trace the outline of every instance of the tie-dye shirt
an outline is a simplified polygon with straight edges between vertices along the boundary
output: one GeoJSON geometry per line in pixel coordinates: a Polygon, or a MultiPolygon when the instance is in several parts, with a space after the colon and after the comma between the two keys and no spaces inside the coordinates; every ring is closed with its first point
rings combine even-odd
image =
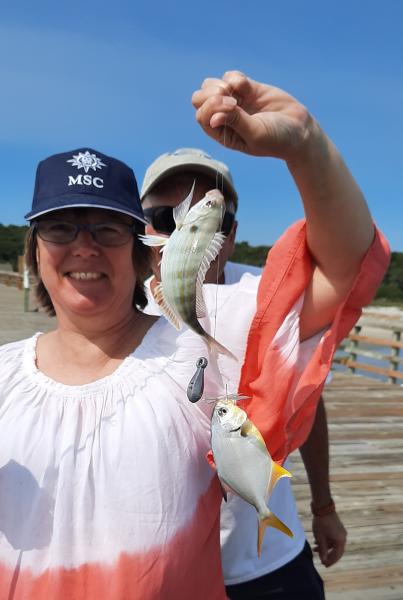
{"type": "MultiPolygon", "coordinates": [[[[187,400],[186,389],[198,358],[207,354],[204,342],[187,328],[178,333],[163,319],[159,319],[149,330],[140,346],[124,360],[112,375],[83,386],[68,386],[50,379],[37,369],[35,355],[37,337],[3,346],[0,351],[0,597],[16,600],[148,600],[167,599],[224,600],[225,596],[220,563],[219,528],[220,489],[217,478],[204,457],[210,446],[210,418],[213,404],[202,401],[194,405],[187,400]]],[[[249,328],[256,312],[257,288],[241,282],[228,286],[206,286],[206,302],[210,314],[202,324],[238,356],[238,363],[220,354],[217,364],[212,356],[206,375],[206,394],[210,396],[237,389],[240,368],[244,363],[249,328]],[[229,317],[215,321],[216,311],[229,317]]],[[[297,370],[312,367],[312,361],[299,351],[297,332],[301,295],[299,290],[286,314],[288,321],[281,334],[282,353],[287,355],[287,344],[291,344],[297,370]]],[[[320,362],[320,374],[325,378],[332,356],[327,352],[325,361],[320,362]]]]}

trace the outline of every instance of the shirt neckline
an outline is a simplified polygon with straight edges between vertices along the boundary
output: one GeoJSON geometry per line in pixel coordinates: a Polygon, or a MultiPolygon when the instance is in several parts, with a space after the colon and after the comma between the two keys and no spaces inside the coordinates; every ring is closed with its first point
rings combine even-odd
{"type": "Polygon", "coordinates": [[[156,355],[156,346],[152,344],[152,340],[157,334],[161,319],[158,319],[148,330],[143,338],[142,342],[128,355],[123,360],[112,373],[89,383],[78,385],[71,385],[60,382],[48,376],[37,367],[36,360],[36,352],[38,339],[44,332],[38,332],[26,340],[23,356],[23,362],[24,368],[30,376],[34,378],[36,383],[41,386],[50,387],[55,390],[66,393],[68,395],[75,392],[84,393],[94,392],[100,389],[117,382],[125,371],[129,368],[133,370],[134,365],[142,362],[146,358],[151,358],[156,355]]]}

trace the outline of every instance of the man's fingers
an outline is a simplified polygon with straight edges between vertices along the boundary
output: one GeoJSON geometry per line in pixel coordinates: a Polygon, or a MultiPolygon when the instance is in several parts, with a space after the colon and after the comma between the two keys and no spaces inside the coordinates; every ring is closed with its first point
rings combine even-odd
{"type": "Polygon", "coordinates": [[[328,555],[328,566],[330,566],[334,564],[343,556],[345,548],[346,543],[345,539],[341,540],[335,540],[332,548],[329,550],[328,555]]]}
{"type": "Polygon", "coordinates": [[[232,96],[224,87],[217,85],[212,85],[205,88],[202,88],[194,92],[192,96],[192,103],[194,107],[198,109],[206,102],[211,98],[217,97],[218,98],[224,98],[226,97],[231,98],[232,96]]]}
{"type": "Polygon", "coordinates": [[[332,541],[328,543],[326,540],[316,540],[316,544],[313,549],[314,551],[318,553],[321,561],[324,566],[329,567],[333,565],[343,556],[345,548],[345,541],[332,541]]]}
{"type": "Polygon", "coordinates": [[[216,96],[219,97],[233,97],[233,92],[232,87],[227,83],[221,79],[212,78],[208,78],[203,81],[200,89],[195,91],[192,96],[192,103],[195,108],[199,108],[207,101],[212,97],[216,96]]]}
{"type": "Polygon", "coordinates": [[[319,539],[321,540],[317,540],[317,544],[319,556],[322,563],[323,564],[325,565],[326,563],[327,558],[328,554],[328,547],[325,539],[319,539]]]}
{"type": "Polygon", "coordinates": [[[252,81],[245,75],[239,71],[228,71],[224,74],[222,79],[214,78],[206,78],[203,82],[200,89],[194,92],[192,96],[192,102],[195,108],[199,108],[209,98],[215,95],[226,97],[232,97],[236,98],[238,105],[242,105],[244,97],[250,94],[252,81]]]}
{"type": "MultiPolygon", "coordinates": [[[[215,94],[205,100],[196,111],[196,118],[199,123],[205,130],[209,128],[216,128],[232,121],[231,114],[233,112],[237,105],[236,99],[228,96],[222,96],[218,94],[215,94]]],[[[198,100],[196,96],[196,105],[198,104],[198,100]]]]}
{"type": "Polygon", "coordinates": [[[330,549],[327,555],[326,560],[325,566],[329,567],[336,563],[341,557],[343,555],[344,549],[345,548],[341,548],[335,547],[331,549],[330,549]]]}

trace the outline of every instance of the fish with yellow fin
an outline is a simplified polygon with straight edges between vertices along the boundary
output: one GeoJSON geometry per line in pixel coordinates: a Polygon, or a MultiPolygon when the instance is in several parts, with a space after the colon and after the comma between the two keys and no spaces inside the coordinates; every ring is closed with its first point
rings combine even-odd
{"type": "Polygon", "coordinates": [[[212,455],[208,455],[209,462],[216,468],[223,490],[230,490],[255,507],[258,518],[258,535],[257,552],[260,557],[264,534],[268,526],[274,527],[289,536],[293,537],[291,530],[271,512],[267,505],[270,496],[278,480],[283,477],[292,477],[291,473],[273,461],[268,451],[262,435],[257,428],[249,419],[245,411],[235,404],[234,400],[245,398],[241,396],[233,395],[219,398],[213,412],[211,422],[211,433],[212,455]]]}

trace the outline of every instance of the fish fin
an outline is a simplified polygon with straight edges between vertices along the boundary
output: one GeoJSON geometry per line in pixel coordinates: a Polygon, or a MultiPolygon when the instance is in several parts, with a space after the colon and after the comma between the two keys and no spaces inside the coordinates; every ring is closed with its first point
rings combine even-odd
{"type": "Polygon", "coordinates": [[[215,234],[212,240],[206,250],[197,274],[196,287],[196,315],[198,318],[202,318],[206,316],[206,308],[203,296],[203,285],[207,271],[212,263],[218,255],[225,239],[225,235],[219,232],[215,234]]]}
{"type": "Polygon", "coordinates": [[[226,238],[224,234],[220,232],[215,234],[206,250],[198,272],[197,281],[201,285],[203,284],[207,272],[211,264],[217,257],[226,238]]]}
{"type": "Polygon", "coordinates": [[[241,428],[241,437],[254,437],[256,441],[260,446],[262,450],[268,452],[264,439],[259,429],[255,426],[251,420],[247,419],[241,428]]]}
{"type": "Polygon", "coordinates": [[[258,556],[261,557],[261,552],[263,541],[263,539],[266,528],[270,526],[277,529],[290,537],[294,537],[294,535],[290,529],[277,517],[272,513],[270,511],[269,515],[259,519],[258,530],[258,539],[257,548],[258,556]]]}
{"type": "Polygon", "coordinates": [[[168,321],[179,331],[182,327],[182,323],[177,315],[166,302],[164,297],[163,292],[162,284],[160,283],[154,288],[153,293],[154,297],[161,311],[168,321]]]}
{"type": "Polygon", "coordinates": [[[187,213],[188,213],[193,196],[196,180],[194,179],[192,187],[188,195],[177,207],[173,208],[173,216],[177,229],[180,229],[182,226],[187,213]]]}
{"type": "Polygon", "coordinates": [[[154,246],[160,246],[164,247],[167,243],[169,239],[169,237],[163,236],[158,236],[150,234],[143,235],[141,234],[137,236],[142,242],[145,245],[153,247],[154,246]]]}
{"type": "Polygon", "coordinates": [[[272,461],[272,470],[268,490],[268,496],[270,496],[272,491],[280,478],[285,477],[292,477],[292,474],[287,470],[276,462],[272,461]]]}
{"type": "Polygon", "coordinates": [[[198,276],[196,283],[196,315],[198,318],[202,318],[206,316],[206,307],[203,295],[202,282],[200,283],[199,277],[198,276]]]}
{"type": "Polygon", "coordinates": [[[250,396],[246,396],[233,393],[235,394],[226,394],[221,396],[209,397],[205,397],[206,402],[209,403],[217,402],[223,400],[231,400],[235,405],[238,401],[242,400],[249,399],[252,397],[250,396]]]}
{"type": "Polygon", "coordinates": [[[206,333],[203,337],[207,343],[211,352],[216,353],[223,354],[234,360],[238,363],[238,358],[229,350],[224,346],[217,341],[213,337],[206,333]]]}

